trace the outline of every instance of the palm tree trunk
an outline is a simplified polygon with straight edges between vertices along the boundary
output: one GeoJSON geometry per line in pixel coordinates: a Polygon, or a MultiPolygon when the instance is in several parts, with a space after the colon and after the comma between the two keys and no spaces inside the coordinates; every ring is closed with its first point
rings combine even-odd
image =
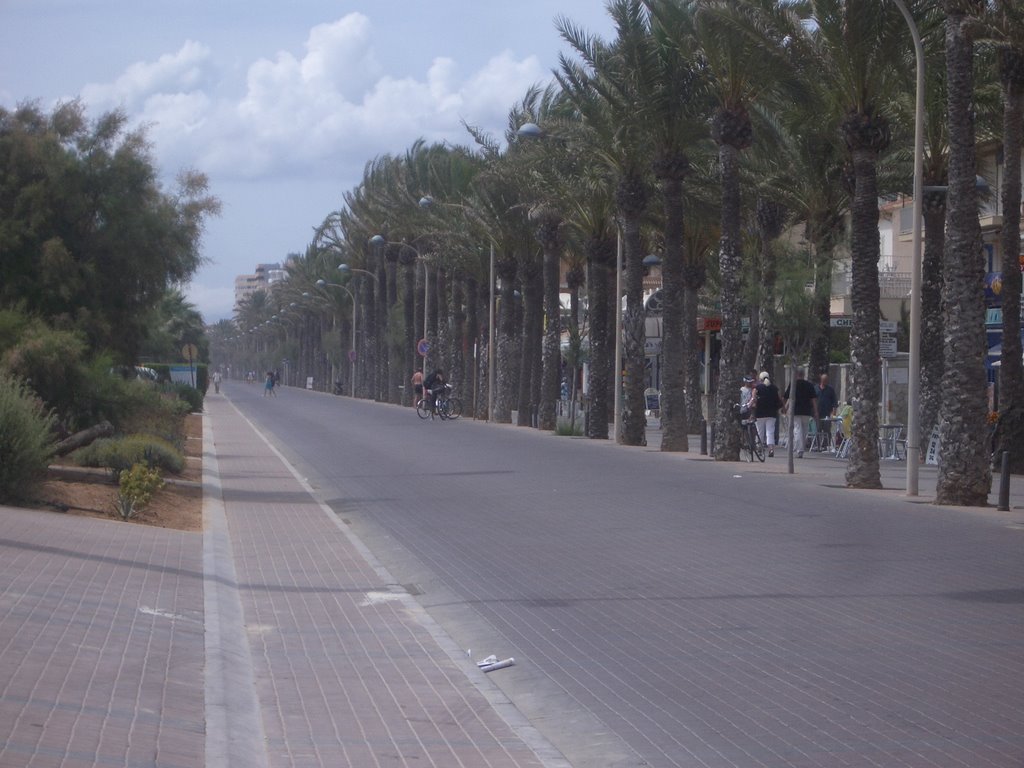
{"type": "MultiPolygon", "coordinates": [[[[538,427],[543,430],[554,430],[556,426],[556,404],[560,396],[561,370],[561,306],[559,297],[560,279],[560,246],[557,235],[543,238],[543,298],[544,320],[543,330],[542,375],[539,404],[538,427]]],[[[556,232],[559,222],[553,225],[556,232]]]]}
{"type": "Polygon", "coordinates": [[[740,314],[741,273],[742,267],[739,165],[739,149],[727,143],[720,143],[719,156],[722,186],[721,235],[719,252],[721,313],[722,317],[719,375],[714,418],[716,431],[714,458],[719,461],[738,461],[740,448],[740,434],[732,414],[732,406],[737,400],[742,381],[742,357],[743,349],[740,314]]]}
{"type": "Polygon", "coordinates": [[[942,378],[944,366],[944,323],[942,310],[943,256],[945,233],[945,193],[936,193],[932,200],[926,195],[924,213],[924,241],[921,286],[922,290],[921,303],[922,330],[920,337],[921,377],[921,425],[920,444],[927,449],[933,432],[937,426],[943,397],[942,388],[942,378]]]}
{"type": "Polygon", "coordinates": [[[683,242],[684,228],[682,179],[667,178],[662,180],[661,187],[664,204],[664,251],[662,265],[662,359],[661,404],[662,451],[688,452],[688,425],[685,386],[684,297],[684,265],[683,242]]]}
{"type": "Polygon", "coordinates": [[[589,415],[587,426],[587,437],[593,439],[609,439],[609,396],[608,387],[611,364],[610,355],[608,270],[609,262],[609,251],[615,246],[605,239],[591,238],[586,245],[588,268],[587,284],[589,317],[588,322],[588,331],[590,358],[588,377],[589,415]]]}
{"type": "Polygon", "coordinates": [[[452,322],[450,334],[451,343],[450,348],[450,368],[449,381],[459,390],[459,397],[468,403],[471,392],[466,386],[466,370],[464,357],[466,324],[465,301],[465,280],[456,272],[451,281],[451,316],[452,322]]]}
{"type": "Polygon", "coordinates": [[[684,369],[684,381],[689,433],[699,433],[705,424],[700,371],[701,339],[697,326],[699,292],[704,282],[704,267],[693,267],[688,265],[684,271],[685,286],[683,299],[682,326],[684,369]]]}
{"type": "Polygon", "coordinates": [[[818,331],[810,341],[809,367],[808,378],[812,382],[817,381],[821,374],[829,374],[832,273],[832,251],[815,248],[814,314],[818,321],[817,326],[818,331]]]}
{"type": "Polygon", "coordinates": [[[514,256],[499,259],[496,266],[500,287],[496,335],[496,368],[495,421],[499,423],[510,423],[513,406],[518,396],[518,346],[516,338],[516,315],[515,282],[517,270],[517,263],[514,256]]]}
{"type": "Polygon", "coordinates": [[[623,214],[623,241],[625,309],[623,313],[623,365],[625,376],[623,387],[621,427],[621,442],[625,445],[639,446],[646,444],[646,423],[644,393],[645,385],[645,328],[642,295],[643,257],[639,215],[623,214]]]}
{"type": "Polygon", "coordinates": [[[850,344],[853,367],[851,387],[854,413],[852,431],[853,442],[846,472],[846,485],[859,488],[881,488],[878,446],[880,390],[879,304],[880,298],[878,267],[880,248],[878,233],[877,152],[872,148],[856,147],[851,150],[854,175],[854,193],[851,205],[852,321],[850,344]]]}
{"type": "Polygon", "coordinates": [[[1020,311],[1021,303],[1021,266],[1019,261],[1021,217],[1021,146],[1019,140],[1024,130],[1024,83],[1019,78],[1024,68],[1024,53],[1010,49],[1002,53],[1002,81],[1004,102],[1003,125],[1004,177],[1001,190],[1002,198],[1003,222],[1001,233],[1002,268],[1002,351],[999,378],[999,410],[997,459],[1005,451],[1009,452],[1011,472],[1024,473],[1024,367],[1022,363],[1020,311]]]}
{"type": "Polygon", "coordinates": [[[945,315],[945,364],[942,389],[953,396],[944,398],[940,418],[941,450],[936,499],[941,504],[984,506],[991,486],[990,450],[987,444],[987,410],[984,363],[985,345],[982,249],[976,183],[975,133],[973,115],[973,42],[960,6],[947,0],[946,34],[947,104],[950,149],[944,270],[943,304],[945,315]]]}
{"type": "Polygon", "coordinates": [[[399,346],[395,343],[391,328],[392,324],[397,322],[397,317],[394,313],[397,308],[398,294],[398,270],[397,255],[393,258],[386,255],[386,287],[385,326],[388,330],[384,335],[384,344],[387,351],[386,381],[388,402],[395,404],[401,402],[402,390],[398,389],[404,380],[404,361],[403,356],[404,346],[399,346]]]}

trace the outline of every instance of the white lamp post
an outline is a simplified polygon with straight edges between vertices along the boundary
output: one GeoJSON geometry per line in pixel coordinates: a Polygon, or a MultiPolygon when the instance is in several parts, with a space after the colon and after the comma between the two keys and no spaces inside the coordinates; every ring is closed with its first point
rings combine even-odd
{"type": "Polygon", "coordinates": [[[332,287],[341,288],[349,295],[352,305],[351,336],[351,347],[349,355],[350,367],[350,396],[355,398],[356,372],[356,333],[357,311],[355,295],[348,287],[340,284],[332,283],[320,279],[316,281],[316,285],[320,287],[332,287]]]}
{"type": "Polygon", "coordinates": [[[916,68],[915,128],[913,184],[913,213],[910,326],[909,331],[909,364],[907,438],[906,495],[917,496],[919,488],[918,479],[921,447],[920,442],[920,356],[922,259],[921,249],[922,229],[922,187],[924,143],[923,132],[925,77],[924,51],[919,32],[913,18],[903,0],[893,0],[906,20],[914,43],[916,68]]]}

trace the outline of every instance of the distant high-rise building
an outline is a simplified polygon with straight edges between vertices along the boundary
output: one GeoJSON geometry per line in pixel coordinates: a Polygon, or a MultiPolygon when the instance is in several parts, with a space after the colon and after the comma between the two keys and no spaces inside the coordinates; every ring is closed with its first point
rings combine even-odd
{"type": "Polygon", "coordinates": [[[236,308],[243,300],[260,290],[270,292],[275,285],[287,279],[287,270],[279,263],[257,264],[254,274],[237,275],[235,279],[235,304],[236,308]]]}

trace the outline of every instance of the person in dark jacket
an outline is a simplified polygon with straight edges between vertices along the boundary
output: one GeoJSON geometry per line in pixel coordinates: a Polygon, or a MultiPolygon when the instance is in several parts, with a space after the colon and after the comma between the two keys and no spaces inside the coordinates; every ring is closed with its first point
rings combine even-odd
{"type": "Polygon", "coordinates": [[[759,382],[754,392],[754,414],[758,431],[762,442],[768,449],[768,455],[773,456],[776,443],[776,424],[780,407],[782,403],[777,386],[771,383],[770,376],[765,370],[759,374],[759,382]]]}

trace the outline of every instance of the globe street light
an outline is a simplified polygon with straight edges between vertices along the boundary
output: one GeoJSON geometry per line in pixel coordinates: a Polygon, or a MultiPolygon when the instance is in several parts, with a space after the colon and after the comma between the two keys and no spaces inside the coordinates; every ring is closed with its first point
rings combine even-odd
{"type": "Polygon", "coordinates": [[[351,348],[349,353],[350,369],[350,397],[355,398],[356,394],[355,390],[356,382],[356,329],[357,315],[356,298],[352,291],[345,285],[328,282],[322,279],[317,279],[316,284],[320,288],[329,287],[341,288],[349,295],[352,305],[351,336],[351,348]]]}

